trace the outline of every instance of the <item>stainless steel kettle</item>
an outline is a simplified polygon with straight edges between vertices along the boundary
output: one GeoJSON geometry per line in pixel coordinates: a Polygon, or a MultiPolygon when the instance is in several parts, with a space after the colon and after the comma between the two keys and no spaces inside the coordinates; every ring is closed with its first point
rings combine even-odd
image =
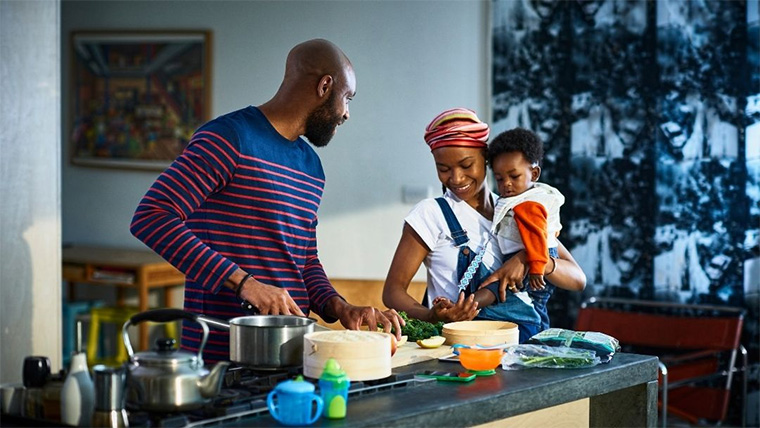
{"type": "Polygon", "coordinates": [[[196,319],[196,315],[176,309],[161,309],[138,313],[125,323],[122,329],[122,337],[129,356],[127,367],[127,402],[129,406],[141,410],[166,412],[185,411],[200,407],[219,393],[229,362],[218,362],[211,371],[204,368],[202,353],[208,337],[208,327],[205,322],[196,319]],[[198,354],[177,350],[173,339],[159,339],[154,350],[134,354],[128,334],[128,327],[145,321],[160,322],[171,322],[182,318],[196,321],[202,326],[203,334],[198,354]]]}

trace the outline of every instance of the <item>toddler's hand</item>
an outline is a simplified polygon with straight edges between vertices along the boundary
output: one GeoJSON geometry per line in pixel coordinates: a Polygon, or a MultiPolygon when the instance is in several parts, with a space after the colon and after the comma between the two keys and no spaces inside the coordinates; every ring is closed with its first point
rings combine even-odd
{"type": "Polygon", "coordinates": [[[438,296],[432,301],[433,306],[436,306],[440,308],[445,309],[451,308],[455,304],[451,300],[447,298],[442,296],[438,296]]]}
{"type": "Polygon", "coordinates": [[[532,290],[541,290],[545,288],[545,282],[543,276],[544,275],[534,274],[530,274],[529,277],[529,283],[532,290]]]}

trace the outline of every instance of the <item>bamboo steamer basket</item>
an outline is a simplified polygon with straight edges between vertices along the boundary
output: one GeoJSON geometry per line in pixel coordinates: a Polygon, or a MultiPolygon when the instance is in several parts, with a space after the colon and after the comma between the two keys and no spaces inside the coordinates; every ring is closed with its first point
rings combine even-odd
{"type": "Polygon", "coordinates": [[[335,359],[346,373],[350,380],[359,381],[381,379],[391,375],[391,339],[389,334],[379,332],[344,330],[314,332],[304,335],[303,374],[308,377],[317,379],[321,376],[327,360],[331,358],[335,359]]]}
{"type": "Polygon", "coordinates": [[[517,324],[504,321],[472,320],[474,321],[463,321],[444,324],[442,330],[442,334],[446,339],[445,344],[449,345],[458,344],[473,346],[477,345],[488,346],[507,344],[518,344],[519,340],[519,332],[517,324]]]}

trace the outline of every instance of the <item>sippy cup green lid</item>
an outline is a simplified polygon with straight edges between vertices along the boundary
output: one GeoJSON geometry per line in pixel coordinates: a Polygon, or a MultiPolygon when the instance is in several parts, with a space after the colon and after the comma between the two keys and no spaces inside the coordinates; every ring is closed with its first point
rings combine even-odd
{"type": "Polygon", "coordinates": [[[320,378],[321,381],[325,381],[332,382],[334,386],[338,386],[344,383],[350,382],[345,372],[336,360],[331,358],[326,361],[325,367],[322,374],[320,378]]]}

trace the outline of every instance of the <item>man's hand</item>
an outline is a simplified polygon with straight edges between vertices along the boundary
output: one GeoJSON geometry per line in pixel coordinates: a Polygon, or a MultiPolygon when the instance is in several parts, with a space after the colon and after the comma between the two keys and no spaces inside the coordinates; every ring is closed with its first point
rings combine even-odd
{"type": "Polygon", "coordinates": [[[345,302],[342,298],[336,297],[330,300],[329,306],[334,316],[339,319],[342,325],[346,328],[352,330],[359,330],[361,326],[366,325],[370,331],[376,331],[379,325],[383,325],[383,331],[390,334],[392,329],[395,330],[395,335],[397,340],[401,340],[401,327],[405,325],[405,321],[401,317],[395,310],[391,309],[384,311],[368,306],[355,306],[345,302]]]}
{"type": "Polygon", "coordinates": [[[440,321],[450,322],[471,320],[479,313],[478,303],[474,301],[474,293],[465,299],[463,292],[460,292],[459,297],[455,304],[448,299],[438,299],[434,300],[434,304],[431,310],[431,314],[435,319],[429,321],[433,323],[440,321]]]}
{"type": "Polygon", "coordinates": [[[506,299],[506,290],[508,289],[514,293],[522,289],[523,287],[522,283],[528,271],[525,260],[525,253],[522,249],[521,251],[504,263],[492,274],[483,281],[479,288],[482,288],[487,285],[494,282],[499,282],[499,301],[503,303],[506,299]]]}
{"type": "Polygon", "coordinates": [[[245,283],[240,293],[240,297],[245,300],[254,305],[262,315],[289,315],[306,316],[304,314],[285,289],[265,284],[258,281],[253,278],[249,278],[245,283]]]}

